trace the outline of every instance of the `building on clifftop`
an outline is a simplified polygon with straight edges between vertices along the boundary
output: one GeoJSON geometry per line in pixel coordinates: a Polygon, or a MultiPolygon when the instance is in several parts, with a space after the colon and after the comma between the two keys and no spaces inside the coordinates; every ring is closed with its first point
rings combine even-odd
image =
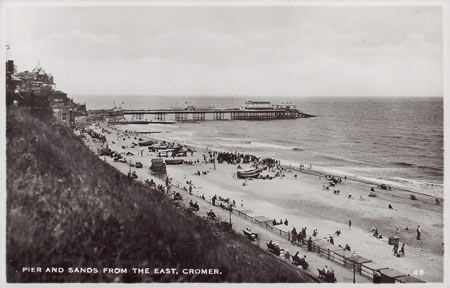
{"type": "Polygon", "coordinates": [[[39,65],[31,71],[24,71],[17,74],[17,76],[20,81],[17,85],[18,93],[25,95],[32,100],[32,103],[45,102],[49,105],[53,112],[53,116],[59,121],[72,126],[76,121],[76,117],[85,116],[87,115],[86,105],[73,102],[73,100],[67,96],[67,93],[59,90],[55,90],[55,84],[53,76],[45,72],[45,70],[39,65]]]}

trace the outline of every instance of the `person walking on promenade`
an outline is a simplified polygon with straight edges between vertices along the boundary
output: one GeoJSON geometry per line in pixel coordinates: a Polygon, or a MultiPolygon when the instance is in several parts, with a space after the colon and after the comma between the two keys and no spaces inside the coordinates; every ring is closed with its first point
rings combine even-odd
{"type": "Polygon", "coordinates": [[[351,218],[348,223],[349,226],[349,230],[351,230],[351,224],[352,226],[351,218]]]}
{"type": "Polygon", "coordinates": [[[295,227],[294,226],[291,232],[292,237],[291,238],[291,243],[294,243],[297,239],[297,232],[295,227]]]}
{"type": "Polygon", "coordinates": [[[284,256],[287,262],[288,261],[290,260],[290,254],[288,249],[286,249],[285,252],[284,256]]]}
{"type": "Polygon", "coordinates": [[[310,252],[312,251],[312,239],[313,238],[309,237],[307,245],[309,253],[310,252]]]}
{"type": "Polygon", "coordinates": [[[419,224],[416,230],[417,234],[417,240],[421,240],[421,231],[420,226],[419,224]]]}

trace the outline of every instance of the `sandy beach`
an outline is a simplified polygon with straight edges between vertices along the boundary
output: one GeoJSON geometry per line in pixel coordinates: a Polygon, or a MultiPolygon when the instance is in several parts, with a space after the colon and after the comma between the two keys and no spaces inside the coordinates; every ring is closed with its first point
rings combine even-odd
{"type": "MultiPolygon", "coordinates": [[[[238,165],[222,163],[213,164],[203,162],[205,150],[197,148],[193,156],[182,159],[201,162],[190,165],[185,164],[167,167],[168,176],[172,179],[172,184],[182,187],[187,187],[186,181],[193,181],[193,194],[204,195],[206,199],[210,199],[215,195],[234,200],[237,206],[244,206],[255,213],[278,221],[288,219],[288,225],[281,225],[284,230],[289,231],[295,226],[298,232],[303,227],[307,227],[307,234],[311,234],[314,229],[318,229],[318,237],[327,238],[338,230],[343,233],[339,236],[334,235],[334,245],[349,245],[357,254],[428,282],[443,282],[443,199],[439,199],[440,205],[436,204],[436,198],[427,195],[417,194],[417,200],[411,200],[409,196],[412,192],[396,189],[382,190],[370,183],[342,178],[342,182],[329,190],[322,189],[329,182],[324,176],[308,171],[287,170],[284,177],[277,177],[271,180],[256,179],[247,181],[238,178],[234,175],[238,170],[238,165]],[[399,236],[400,244],[405,243],[405,257],[394,257],[391,245],[387,243],[389,236],[399,236]],[[382,240],[372,236],[371,228],[377,228],[382,240]],[[416,240],[416,229],[419,224],[421,229],[421,240],[416,240]],[[377,197],[368,197],[371,187],[375,188],[377,197]],[[193,175],[198,171],[209,171],[204,175],[193,175]],[[334,194],[332,190],[340,190],[339,195],[334,194]],[[390,203],[394,209],[388,208],[390,203]]],[[[113,162],[111,158],[102,156],[103,159],[123,172],[136,171],[140,180],[153,179],[159,183],[164,183],[149,174],[149,167],[152,159],[157,157],[156,153],[149,152],[147,148],[138,146],[131,148],[133,142],[137,144],[139,138],[150,140],[152,135],[135,134],[117,130],[112,126],[103,126],[113,133],[105,134],[109,148],[114,151],[134,154],[125,157],[128,163],[113,162]],[[144,167],[140,169],[128,165],[130,161],[134,163],[138,161],[143,163],[144,167]]],[[[95,151],[100,144],[91,142],[86,143],[95,151]]],[[[247,164],[241,164],[243,170],[251,167],[247,164]]]]}

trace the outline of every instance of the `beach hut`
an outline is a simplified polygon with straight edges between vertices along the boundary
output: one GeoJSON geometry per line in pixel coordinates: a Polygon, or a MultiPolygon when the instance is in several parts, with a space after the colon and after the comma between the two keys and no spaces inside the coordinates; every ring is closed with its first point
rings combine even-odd
{"type": "Polygon", "coordinates": [[[258,213],[253,212],[249,210],[251,212],[247,212],[246,215],[247,219],[252,220],[250,221],[254,222],[254,219],[262,216],[258,213]]]}
{"type": "Polygon", "coordinates": [[[384,269],[380,271],[381,275],[381,283],[395,283],[395,279],[404,276],[406,276],[406,274],[404,273],[391,268],[387,268],[389,269],[384,269]]]}
{"type": "Polygon", "coordinates": [[[155,158],[151,160],[152,165],[151,163],[150,170],[152,175],[157,175],[166,174],[166,167],[164,163],[163,159],[159,158],[155,158]]]}
{"type": "Polygon", "coordinates": [[[289,230],[289,226],[285,225],[279,225],[275,226],[271,226],[274,228],[272,230],[276,233],[277,233],[281,236],[286,237],[284,238],[289,239],[290,232],[289,230]]]}
{"type": "Polygon", "coordinates": [[[255,217],[254,220],[255,223],[264,228],[266,228],[271,225],[273,220],[270,219],[264,216],[258,216],[260,217],[255,217]]]}
{"type": "Polygon", "coordinates": [[[233,213],[237,214],[242,217],[245,217],[243,218],[247,219],[247,215],[253,213],[253,211],[247,208],[243,207],[233,207],[233,213]]]}
{"type": "Polygon", "coordinates": [[[324,242],[328,243],[319,247],[320,253],[327,256],[327,258],[331,260],[342,264],[343,262],[343,260],[339,254],[334,253],[342,250],[343,249],[338,246],[336,246],[326,241],[324,241],[324,242]]]}
{"type": "Polygon", "coordinates": [[[361,266],[361,274],[369,277],[373,277],[375,273],[375,272],[383,270],[389,268],[385,265],[379,264],[375,262],[368,262],[366,263],[362,263],[361,266]]]}
{"type": "Polygon", "coordinates": [[[346,262],[351,263],[351,266],[354,261],[355,265],[356,271],[360,273],[362,276],[362,264],[369,263],[373,261],[371,260],[356,254],[355,255],[351,255],[353,256],[349,258],[346,257],[346,262]]]}
{"type": "Polygon", "coordinates": [[[339,262],[342,261],[341,265],[342,264],[344,266],[349,266],[353,264],[353,262],[351,261],[347,261],[347,259],[352,259],[353,255],[354,254],[350,251],[344,249],[340,249],[338,250],[333,252],[335,256],[335,259],[339,261],[339,262]]]}
{"type": "Polygon", "coordinates": [[[318,240],[313,240],[313,251],[320,254],[321,253],[328,250],[322,247],[328,246],[330,245],[334,247],[331,243],[323,239],[316,239],[318,240]]]}
{"type": "Polygon", "coordinates": [[[426,283],[426,282],[422,280],[409,275],[405,275],[407,276],[403,276],[395,278],[395,283],[426,283]]]}
{"type": "Polygon", "coordinates": [[[391,245],[399,245],[399,237],[395,237],[396,236],[392,237],[389,237],[388,240],[388,244],[391,245]]]}

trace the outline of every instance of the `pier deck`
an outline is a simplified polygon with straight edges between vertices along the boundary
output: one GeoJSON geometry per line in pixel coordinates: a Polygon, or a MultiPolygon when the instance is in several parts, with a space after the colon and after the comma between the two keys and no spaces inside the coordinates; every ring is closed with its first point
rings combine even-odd
{"type": "Polygon", "coordinates": [[[141,109],[143,110],[122,110],[123,115],[126,120],[143,120],[154,119],[160,121],[172,120],[177,122],[184,121],[194,121],[217,120],[265,120],[286,119],[307,118],[316,116],[304,113],[296,109],[161,109],[147,110],[141,109]]]}

